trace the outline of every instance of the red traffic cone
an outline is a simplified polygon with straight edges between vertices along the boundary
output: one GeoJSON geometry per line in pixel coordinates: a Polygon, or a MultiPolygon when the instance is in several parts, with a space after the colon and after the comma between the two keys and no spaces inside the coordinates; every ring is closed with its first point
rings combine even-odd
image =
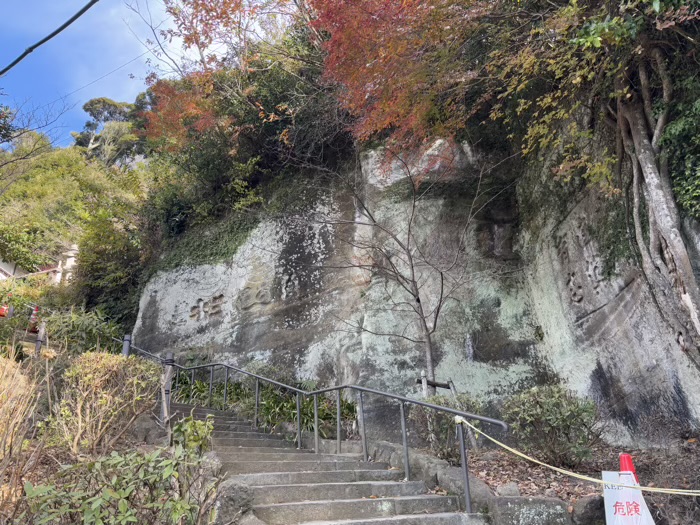
{"type": "Polygon", "coordinates": [[[631,472],[634,476],[635,480],[639,483],[639,479],[637,475],[635,467],[633,463],[632,455],[625,453],[621,453],[619,457],[620,459],[620,472],[631,472]]]}

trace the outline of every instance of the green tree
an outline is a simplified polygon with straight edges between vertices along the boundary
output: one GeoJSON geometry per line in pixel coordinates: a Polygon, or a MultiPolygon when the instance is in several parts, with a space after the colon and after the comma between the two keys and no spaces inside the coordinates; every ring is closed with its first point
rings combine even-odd
{"type": "Polygon", "coordinates": [[[72,132],[76,145],[85,148],[86,153],[89,158],[96,158],[108,166],[121,165],[133,157],[140,141],[138,135],[134,133],[132,124],[130,120],[134,115],[135,105],[123,102],[116,102],[108,98],[101,97],[88,101],[82,108],[91,118],[86,124],[82,132],[72,132]]]}
{"type": "Polygon", "coordinates": [[[112,320],[126,325],[134,321],[138,305],[139,281],[142,269],[141,264],[140,235],[127,213],[106,209],[102,209],[93,213],[86,225],[79,243],[79,257],[73,284],[79,300],[85,303],[88,308],[99,308],[112,320]]]}
{"type": "Polygon", "coordinates": [[[56,259],[66,249],[79,240],[83,226],[89,218],[92,209],[101,205],[102,199],[116,196],[120,191],[113,180],[97,166],[89,164],[75,148],[50,150],[24,162],[22,173],[0,198],[1,211],[0,222],[6,232],[14,231],[27,232],[32,238],[32,251],[45,259],[56,259]]]}
{"type": "Polygon", "coordinates": [[[13,115],[11,110],[6,106],[0,106],[0,144],[7,142],[11,139],[14,128],[12,124],[13,119],[13,115]]]}

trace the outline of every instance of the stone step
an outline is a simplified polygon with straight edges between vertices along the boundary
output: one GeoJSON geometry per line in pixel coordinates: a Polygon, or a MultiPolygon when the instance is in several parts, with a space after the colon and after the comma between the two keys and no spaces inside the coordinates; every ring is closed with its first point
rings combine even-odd
{"type": "Polygon", "coordinates": [[[223,411],[208,409],[195,408],[194,410],[190,407],[179,408],[171,407],[171,413],[188,416],[192,415],[195,419],[206,419],[207,417],[211,417],[216,421],[241,421],[250,422],[251,420],[240,415],[232,411],[223,411]]]}
{"type": "Polygon", "coordinates": [[[197,419],[204,419],[208,418],[213,419],[214,422],[247,422],[252,424],[252,420],[241,416],[234,413],[228,413],[224,414],[216,415],[205,413],[198,413],[196,412],[192,415],[197,419]]]}
{"type": "Polygon", "coordinates": [[[317,483],[269,486],[251,486],[253,492],[255,505],[322,500],[334,500],[405,496],[424,494],[426,490],[425,482],[419,481],[400,483],[392,481],[381,481],[377,482],[329,483],[317,483]]]}
{"type": "Polygon", "coordinates": [[[228,424],[230,423],[221,424],[214,421],[214,433],[221,432],[262,432],[261,430],[257,429],[251,425],[245,424],[234,423],[228,424]]]}
{"type": "Polygon", "coordinates": [[[318,471],[283,472],[265,473],[253,473],[236,475],[235,478],[248,485],[257,486],[268,486],[317,483],[348,483],[370,481],[398,481],[404,479],[404,472],[400,470],[377,470],[360,469],[356,470],[318,471]]]}
{"type": "Polygon", "coordinates": [[[198,405],[192,405],[181,403],[171,403],[170,407],[173,412],[176,410],[189,413],[193,411],[196,413],[202,413],[215,415],[229,415],[234,412],[230,410],[224,410],[209,408],[204,406],[198,405]]]}
{"type": "Polygon", "coordinates": [[[259,439],[257,438],[253,439],[240,439],[220,438],[212,441],[213,449],[218,449],[218,447],[248,447],[291,448],[295,448],[295,444],[293,442],[280,439],[264,439],[266,438],[259,439]]]}
{"type": "Polygon", "coordinates": [[[281,434],[272,434],[261,432],[255,432],[219,431],[212,434],[212,443],[215,444],[220,441],[231,439],[257,439],[280,440],[285,440],[285,436],[281,434]]]}
{"type": "Polygon", "coordinates": [[[259,447],[225,446],[219,445],[212,448],[218,456],[233,454],[244,456],[249,453],[252,454],[260,453],[267,454],[305,454],[314,457],[313,451],[291,447],[259,447]]]}
{"type": "Polygon", "coordinates": [[[359,519],[355,519],[335,521],[322,521],[306,522],[300,525],[487,525],[488,522],[484,516],[479,514],[447,513],[435,513],[433,514],[409,515],[401,515],[382,518],[359,519]]]}
{"type": "MultiPolygon", "coordinates": [[[[211,417],[215,425],[222,424],[228,425],[229,424],[240,424],[252,426],[252,420],[228,414],[229,415],[215,416],[211,417]]],[[[191,415],[197,420],[204,420],[208,418],[207,414],[196,413],[192,414],[188,411],[172,410],[171,412],[177,419],[187,417],[191,415]]]]}
{"type": "Polygon", "coordinates": [[[423,519],[428,514],[434,513],[459,512],[459,506],[457,496],[416,495],[411,496],[370,499],[330,500],[259,505],[253,507],[255,515],[269,525],[293,525],[322,520],[331,521],[335,520],[362,519],[406,515],[421,514],[423,519]]]}
{"type": "Polygon", "coordinates": [[[215,416],[200,414],[193,414],[194,419],[203,420],[208,418],[212,420],[216,424],[250,424],[252,427],[252,420],[245,418],[236,416],[232,414],[229,414],[225,416],[215,416]]]}
{"type": "Polygon", "coordinates": [[[292,461],[244,461],[222,462],[223,471],[227,472],[231,475],[238,474],[258,473],[267,472],[298,472],[321,471],[352,470],[358,469],[369,470],[385,470],[388,465],[384,463],[367,463],[359,461],[337,461],[296,460],[292,461]]]}
{"type": "Polygon", "coordinates": [[[250,452],[250,448],[228,449],[225,451],[220,448],[216,448],[215,451],[222,463],[233,463],[239,461],[337,461],[359,461],[362,457],[341,457],[334,455],[315,454],[290,448],[290,452],[273,453],[263,452],[250,452]]]}

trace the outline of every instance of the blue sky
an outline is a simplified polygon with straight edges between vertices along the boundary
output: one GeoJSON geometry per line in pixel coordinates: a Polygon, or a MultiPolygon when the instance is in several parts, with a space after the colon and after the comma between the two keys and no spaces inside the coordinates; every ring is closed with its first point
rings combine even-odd
{"type": "MultiPolygon", "coordinates": [[[[115,100],[133,102],[136,95],[145,89],[144,80],[149,70],[147,63],[148,55],[136,58],[148,50],[139,40],[145,41],[149,30],[127,6],[123,0],[101,0],[65,31],[32,53],[0,80],[0,89],[6,96],[0,98],[0,103],[11,106],[41,107],[65,97],[65,103],[72,108],[62,115],[54,132],[59,147],[71,144],[70,132],[81,130],[88,117],[81,109],[83,104],[92,98],[104,96],[115,100]],[[91,85],[86,85],[133,60],[128,65],[91,85]]],[[[20,2],[3,1],[0,23],[0,69],[8,64],[26,48],[50,33],[86,4],[88,0],[25,0],[20,2]]],[[[159,11],[159,0],[150,0],[153,11],[159,11]]],[[[65,104],[60,101],[54,104],[57,108],[65,104]]]]}

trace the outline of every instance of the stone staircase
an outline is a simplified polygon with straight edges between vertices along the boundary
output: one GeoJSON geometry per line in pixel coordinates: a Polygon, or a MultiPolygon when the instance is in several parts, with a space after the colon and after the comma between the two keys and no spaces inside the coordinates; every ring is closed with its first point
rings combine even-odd
{"type": "MultiPolygon", "coordinates": [[[[430,494],[423,481],[403,481],[403,471],[389,468],[387,463],[363,462],[360,456],[348,454],[315,454],[311,451],[296,449],[294,444],[282,435],[265,433],[255,429],[250,422],[237,417],[231,413],[195,407],[193,415],[198,418],[214,415],[213,450],[219,455],[225,474],[251,487],[254,498],[253,510],[256,517],[270,525],[484,525],[482,516],[459,513],[460,497],[430,494]]],[[[173,412],[189,415],[193,408],[185,405],[173,405],[173,412]]]]}

